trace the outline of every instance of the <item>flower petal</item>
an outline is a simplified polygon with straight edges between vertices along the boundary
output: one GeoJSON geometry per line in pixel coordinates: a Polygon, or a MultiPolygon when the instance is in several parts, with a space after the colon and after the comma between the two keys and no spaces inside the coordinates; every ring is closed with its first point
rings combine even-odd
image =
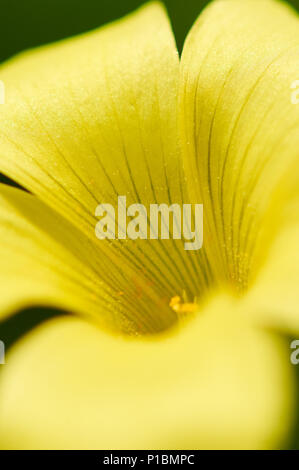
{"type": "Polygon", "coordinates": [[[1,262],[0,279],[0,319],[22,308],[34,305],[53,306],[76,312],[88,317],[92,317],[97,323],[114,330],[132,334],[159,331],[169,326],[176,320],[176,316],[169,306],[167,298],[161,294],[162,285],[158,293],[141,272],[137,280],[137,273],[132,272],[120,263],[119,257],[106,254],[104,250],[100,250],[85,234],[34,196],[21,190],[0,184],[0,232],[1,236],[0,253],[1,262]]]}
{"type": "Polygon", "coordinates": [[[247,285],[260,267],[271,238],[278,220],[274,201],[283,205],[290,167],[298,176],[299,118],[299,107],[292,104],[292,85],[299,75],[299,26],[298,15],[285,4],[271,0],[220,0],[212,3],[199,18],[190,32],[184,47],[182,59],[180,99],[181,104],[180,117],[188,185],[193,194],[194,201],[203,202],[205,210],[205,245],[212,268],[217,271],[219,277],[242,289],[247,285]]]}
{"type": "MultiPolygon", "coordinates": [[[[94,246],[85,235],[35,197],[21,190],[4,185],[0,185],[0,232],[1,236],[0,253],[1,262],[0,279],[0,315],[1,319],[19,309],[34,305],[53,306],[69,310],[89,316],[102,323],[108,320],[112,324],[111,317],[115,322],[116,305],[112,309],[114,291],[108,281],[109,273],[106,273],[106,283],[100,280],[103,264],[94,246]]],[[[121,314],[118,321],[121,322],[121,314]]]]}
{"type": "Polygon", "coordinates": [[[59,318],[46,323],[21,340],[8,355],[1,374],[1,393],[0,412],[1,424],[0,439],[2,448],[91,448],[116,449],[266,448],[282,445],[282,440],[292,422],[293,384],[289,359],[280,342],[274,336],[250,326],[233,300],[222,297],[207,305],[203,313],[182,329],[150,339],[117,339],[78,319],[59,318]]]}
{"type": "Polygon", "coordinates": [[[128,17],[96,31],[21,54],[1,67],[1,77],[6,87],[6,104],[1,109],[1,169],[8,175],[39,196],[94,238],[95,209],[99,203],[110,202],[116,193],[131,196],[136,203],[141,195],[145,202],[152,199],[151,178],[155,191],[165,193],[164,161],[167,175],[178,172],[178,153],[175,123],[178,71],[178,58],[173,38],[165,12],[159,4],[153,3],[128,17]]]}

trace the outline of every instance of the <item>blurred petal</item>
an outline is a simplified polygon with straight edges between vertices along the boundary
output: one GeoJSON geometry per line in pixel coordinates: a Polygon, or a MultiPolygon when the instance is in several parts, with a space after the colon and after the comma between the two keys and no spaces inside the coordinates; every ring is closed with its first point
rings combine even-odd
{"type": "Polygon", "coordinates": [[[222,296],[206,306],[201,315],[184,328],[146,340],[115,338],[76,318],[52,320],[32,332],[18,343],[9,354],[1,372],[0,440],[2,448],[75,448],[132,449],[257,448],[281,446],[285,434],[292,422],[293,400],[293,384],[289,359],[281,343],[268,333],[251,328],[234,302],[222,296]]]}
{"type": "Polygon", "coordinates": [[[279,202],[279,207],[285,203],[285,188],[288,184],[287,176],[291,168],[299,176],[298,150],[299,146],[299,107],[291,103],[291,86],[299,75],[299,25],[298,16],[292,9],[280,2],[269,0],[220,0],[212,3],[199,18],[190,32],[183,50],[181,74],[180,105],[183,150],[189,190],[193,192],[194,201],[203,202],[205,210],[205,248],[212,267],[221,276],[239,289],[246,287],[261,265],[279,219],[274,201],[279,202]]]}
{"type": "MultiPolygon", "coordinates": [[[[146,208],[153,203],[180,204],[186,200],[180,152],[178,146],[177,110],[179,63],[175,42],[163,7],[158,3],[151,3],[126,18],[93,32],[26,53],[10,61],[0,69],[1,77],[6,87],[6,104],[0,109],[0,170],[19,182],[64,216],[96,243],[100,253],[112,259],[109,268],[118,281],[120,293],[127,292],[129,285],[134,286],[139,310],[143,308],[139,299],[147,290],[155,290],[156,300],[148,316],[158,315],[161,309],[160,319],[150,327],[155,330],[171,323],[176,316],[168,307],[171,297],[185,293],[191,300],[208,285],[208,274],[202,271],[199,252],[192,252],[186,257],[182,240],[132,240],[98,241],[95,236],[96,208],[100,203],[110,203],[117,210],[117,195],[127,196],[127,206],[133,203],[142,203],[146,208]]],[[[120,221],[120,229],[126,230],[120,221]]]]}
{"type": "Polygon", "coordinates": [[[298,248],[299,232],[299,198],[297,193],[296,198],[279,212],[278,215],[281,227],[270,250],[266,261],[253,286],[247,296],[248,307],[259,324],[278,328],[286,331],[290,334],[299,333],[299,252],[298,248]]]}

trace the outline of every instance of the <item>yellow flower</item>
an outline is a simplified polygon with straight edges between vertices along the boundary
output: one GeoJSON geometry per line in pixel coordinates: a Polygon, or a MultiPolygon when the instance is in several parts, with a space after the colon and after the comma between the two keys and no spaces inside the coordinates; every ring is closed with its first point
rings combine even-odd
{"type": "Polygon", "coordinates": [[[6,103],[0,107],[0,170],[32,193],[0,185],[0,294],[1,304],[0,317],[3,321],[18,310],[33,305],[53,306],[75,314],[49,320],[15,343],[0,371],[0,440],[2,448],[104,448],[108,449],[267,448],[282,446],[293,425],[295,400],[294,369],[289,360],[290,349],[278,332],[296,335],[299,330],[298,176],[299,108],[291,101],[292,85],[299,77],[299,39],[298,16],[288,6],[273,0],[217,0],[201,14],[187,38],[180,61],[163,6],[153,2],[125,18],[96,31],[21,55],[1,66],[0,75],[6,89],[6,103]],[[95,236],[95,208],[102,202],[116,205],[117,195],[126,195],[128,203],[204,203],[204,245],[200,251],[185,251],[182,240],[98,240],[95,236]]]}

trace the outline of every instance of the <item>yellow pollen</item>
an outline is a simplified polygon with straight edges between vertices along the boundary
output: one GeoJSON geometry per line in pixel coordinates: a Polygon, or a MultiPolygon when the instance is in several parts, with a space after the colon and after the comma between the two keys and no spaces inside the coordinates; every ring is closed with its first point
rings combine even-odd
{"type": "Polygon", "coordinates": [[[176,313],[193,313],[197,311],[198,309],[198,304],[196,303],[188,303],[182,302],[182,300],[180,296],[175,296],[171,298],[169,305],[176,313]]]}

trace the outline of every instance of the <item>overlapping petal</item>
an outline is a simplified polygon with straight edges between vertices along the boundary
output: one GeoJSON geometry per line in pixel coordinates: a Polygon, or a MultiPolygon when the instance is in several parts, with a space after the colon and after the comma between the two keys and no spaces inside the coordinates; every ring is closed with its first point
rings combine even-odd
{"type": "MultiPolygon", "coordinates": [[[[280,223],[278,214],[280,207],[287,203],[285,188],[290,184],[288,178],[291,167],[294,174],[299,174],[298,150],[299,146],[299,107],[291,103],[291,86],[299,75],[299,16],[285,4],[271,0],[219,0],[214,2],[202,13],[190,32],[183,50],[181,73],[180,106],[183,149],[188,185],[195,201],[203,202],[205,209],[205,245],[212,266],[222,278],[240,289],[246,288],[262,264],[272,237],[280,223]]],[[[298,178],[294,184],[298,188],[298,178]]]]}
{"type": "MultiPolygon", "coordinates": [[[[1,239],[0,250],[1,266],[0,275],[1,319],[21,308],[36,305],[50,305],[79,313],[90,317],[104,324],[107,317],[112,316],[111,311],[115,289],[113,279],[109,279],[109,273],[105,274],[106,282],[102,281],[104,260],[100,258],[95,247],[85,235],[35,197],[16,188],[0,185],[0,229],[1,239]]],[[[118,305],[114,304],[113,319],[118,305]]]]}

